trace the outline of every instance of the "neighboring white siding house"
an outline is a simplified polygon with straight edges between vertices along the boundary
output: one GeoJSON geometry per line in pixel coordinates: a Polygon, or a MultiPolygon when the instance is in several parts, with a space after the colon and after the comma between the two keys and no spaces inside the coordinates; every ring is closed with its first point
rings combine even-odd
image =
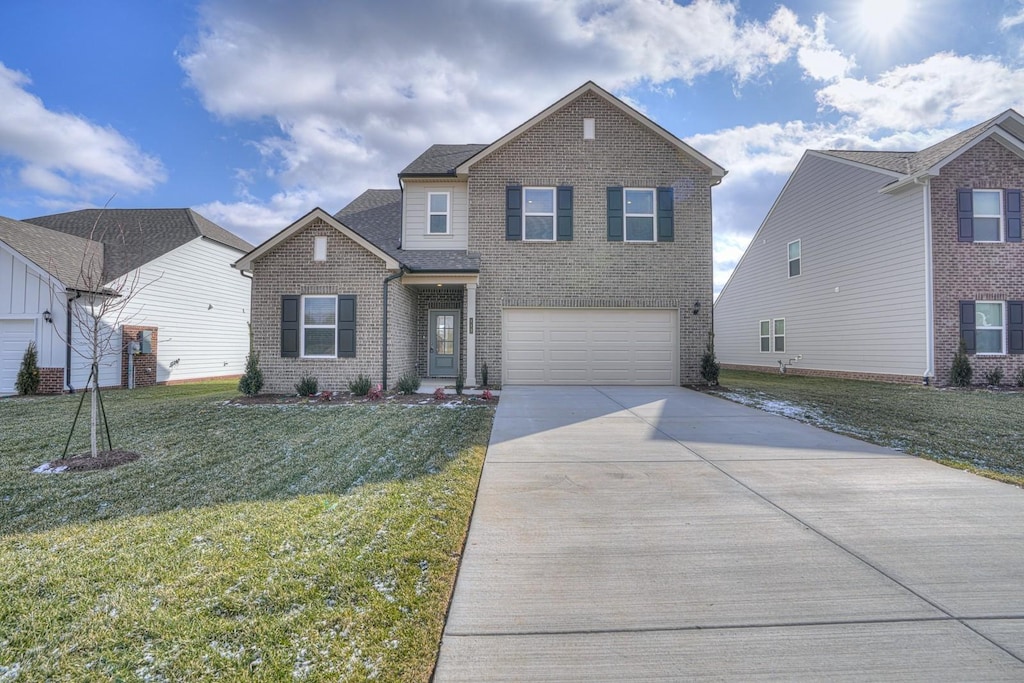
{"type": "Polygon", "coordinates": [[[239,251],[204,238],[199,237],[138,268],[138,290],[125,310],[124,321],[132,325],[157,327],[159,332],[157,352],[157,382],[178,381],[241,374],[248,349],[248,329],[251,281],[230,266],[241,256],[239,251]]]}
{"type": "Polygon", "coordinates": [[[720,361],[726,365],[775,367],[795,359],[796,368],[922,377],[928,370],[926,253],[926,194],[922,185],[911,185],[896,194],[883,194],[878,191],[901,175],[811,151],[804,155],[718,298],[714,311],[715,346],[720,361]],[[762,342],[762,321],[768,321],[768,338],[762,342]],[[790,263],[794,254],[799,258],[798,266],[790,263]]]}

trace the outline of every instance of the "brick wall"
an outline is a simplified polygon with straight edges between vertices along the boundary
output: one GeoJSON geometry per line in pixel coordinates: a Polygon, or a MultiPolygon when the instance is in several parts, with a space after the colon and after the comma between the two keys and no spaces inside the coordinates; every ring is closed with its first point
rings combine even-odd
{"type": "Polygon", "coordinates": [[[469,250],[483,255],[477,294],[477,366],[488,363],[490,382],[501,382],[501,310],[506,305],[547,306],[551,301],[577,303],[589,300],[628,307],[667,306],[680,309],[680,381],[685,384],[699,379],[699,360],[706,342],[712,306],[712,262],[710,173],[673,146],[593,93],[579,97],[471,168],[469,183],[469,250]],[[526,242],[505,240],[505,187],[510,184],[529,186],[574,186],[574,234],[572,242],[526,242]],[[607,241],[606,188],[610,186],[639,187],[675,187],[675,242],[640,244],[607,241]],[[596,118],[596,140],[582,139],[583,118],[596,118]],[[699,316],[689,314],[695,300],[703,303],[699,316]]]}
{"type": "MultiPolygon", "coordinates": [[[[951,363],[959,341],[959,300],[1024,300],[1024,243],[970,243],[957,241],[957,209],[956,190],[960,188],[983,189],[1024,189],[1024,159],[992,139],[983,141],[944,167],[939,176],[931,181],[932,238],[934,277],[935,365],[937,384],[949,384],[951,363]]],[[[1007,381],[1024,366],[1024,355],[979,356],[971,356],[975,382],[983,382],[985,372],[997,367],[1003,369],[1007,381]]]]}
{"type": "Polygon", "coordinates": [[[123,325],[122,332],[121,387],[128,387],[129,346],[131,341],[137,341],[139,332],[144,331],[151,331],[151,353],[134,355],[133,363],[136,388],[154,386],[157,382],[158,340],[158,327],[144,326],[123,325]]]}
{"type": "Polygon", "coordinates": [[[58,367],[40,367],[40,383],[38,393],[43,394],[59,394],[63,392],[64,388],[64,368],[58,367]]]}
{"type": "MultiPolygon", "coordinates": [[[[320,219],[315,220],[253,263],[252,320],[255,349],[259,352],[265,380],[264,391],[270,393],[292,393],[295,385],[305,373],[316,377],[322,390],[347,390],[348,383],[360,373],[368,375],[375,384],[381,381],[382,315],[382,282],[389,273],[381,260],[320,219]],[[281,295],[316,294],[328,295],[351,294],[356,295],[356,356],[352,358],[315,359],[311,358],[282,358],[280,352],[281,295]],[[320,235],[328,237],[327,259],[324,263],[313,261],[313,240],[320,235]]],[[[388,384],[392,387],[398,376],[413,369],[412,328],[414,324],[414,295],[396,281],[389,284],[389,349],[388,384]]]]}

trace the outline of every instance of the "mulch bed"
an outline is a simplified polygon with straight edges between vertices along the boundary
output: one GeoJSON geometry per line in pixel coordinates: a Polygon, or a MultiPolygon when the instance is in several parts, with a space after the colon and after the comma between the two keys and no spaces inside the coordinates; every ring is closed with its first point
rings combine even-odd
{"type": "Polygon", "coordinates": [[[139,453],[118,449],[99,451],[96,457],[92,457],[88,452],[73,455],[63,459],[53,460],[41,466],[34,471],[41,473],[74,472],[80,472],[111,469],[118,466],[132,462],[140,458],[139,453]]]}
{"type": "Polygon", "coordinates": [[[324,405],[476,405],[497,404],[498,396],[493,397],[489,401],[475,395],[458,395],[451,391],[446,391],[444,399],[435,399],[432,394],[413,394],[387,393],[378,400],[372,400],[366,396],[356,396],[349,392],[323,392],[309,397],[292,394],[260,394],[253,396],[240,395],[227,401],[227,405],[241,406],[258,405],[291,405],[295,404],[324,405]]]}

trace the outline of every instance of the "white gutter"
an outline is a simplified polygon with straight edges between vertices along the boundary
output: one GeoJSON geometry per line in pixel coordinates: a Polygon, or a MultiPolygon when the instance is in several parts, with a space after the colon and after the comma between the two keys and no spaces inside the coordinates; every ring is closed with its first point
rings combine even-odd
{"type": "Polygon", "coordinates": [[[932,222],[930,192],[930,178],[926,178],[923,182],[924,218],[925,278],[926,352],[926,368],[924,374],[925,379],[935,377],[934,328],[934,297],[933,274],[932,231],[932,222]]]}

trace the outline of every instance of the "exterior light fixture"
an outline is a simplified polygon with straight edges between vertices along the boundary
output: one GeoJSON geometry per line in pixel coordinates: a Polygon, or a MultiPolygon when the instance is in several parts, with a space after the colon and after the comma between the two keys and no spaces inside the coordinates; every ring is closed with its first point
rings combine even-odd
{"type": "Polygon", "coordinates": [[[692,310],[692,314],[694,315],[698,315],[700,311],[701,305],[700,301],[698,299],[694,304],[692,310]]]}
{"type": "Polygon", "coordinates": [[[52,314],[49,310],[45,310],[43,313],[43,317],[46,322],[52,324],[53,322],[53,318],[52,314]]]}

